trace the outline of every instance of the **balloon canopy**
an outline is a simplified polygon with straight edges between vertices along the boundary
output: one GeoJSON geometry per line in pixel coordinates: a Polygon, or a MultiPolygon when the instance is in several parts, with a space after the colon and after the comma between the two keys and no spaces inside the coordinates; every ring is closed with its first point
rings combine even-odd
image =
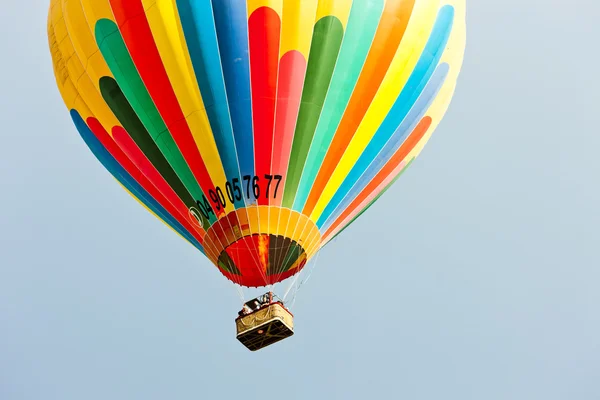
{"type": "Polygon", "coordinates": [[[276,283],[300,271],[313,255],[368,208],[416,157],[448,108],[462,63],[465,40],[465,0],[51,0],[48,23],[48,36],[57,84],[79,133],[94,155],[134,198],[186,240],[207,256],[229,280],[244,286],[263,286],[276,283]]]}

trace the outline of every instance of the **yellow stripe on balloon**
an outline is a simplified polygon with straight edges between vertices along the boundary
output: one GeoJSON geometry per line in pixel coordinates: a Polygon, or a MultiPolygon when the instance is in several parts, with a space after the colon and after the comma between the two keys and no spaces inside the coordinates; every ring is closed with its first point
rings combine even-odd
{"type": "MultiPolygon", "coordinates": [[[[53,8],[52,16],[49,21],[48,29],[49,37],[51,41],[51,54],[55,71],[55,75],[59,91],[66,105],[70,109],[76,109],[84,119],[92,114],[87,105],[80,95],[73,81],[67,61],[72,54],[63,52],[65,51],[70,52],[69,47],[64,44],[59,44],[59,37],[56,36],[57,32],[62,36],[62,41],[67,43],[65,32],[67,31],[61,29],[61,23],[64,28],[64,22],[59,11],[55,11],[59,6],[53,8]]],[[[75,66],[71,65],[71,71],[75,66]]],[[[75,67],[75,73],[77,72],[75,67]]]]}
{"type": "Polygon", "coordinates": [[[254,233],[253,234],[261,232],[259,220],[258,206],[254,205],[251,205],[245,208],[245,209],[248,220],[250,232],[254,233]]]}
{"type": "Polygon", "coordinates": [[[95,33],[95,26],[98,21],[102,19],[107,19],[116,23],[112,9],[110,4],[110,0],[79,0],[86,16],[87,21],[91,31],[95,33]]]}
{"type": "MultiPolygon", "coordinates": [[[[64,41],[68,34],[64,20],[62,10],[60,3],[57,3],[52,9],[50,20],[53,28],[54,36],[56,40],[56,44],[63,54],[69,51],[65,44],[64,41]]],[[[69,60],[68,59],[64,59],[65,63],[69,60]]]]}
{"type": "Polygon", "coordinates": [[[176,6],[175,0],[142,0],[152,34],[168,77],[186,119],[192,135],[212,181],[216,183],[227,181],[218,150],[193,69],[191,60],[185,44],[182,40],[183,36],[183,30],[180,23],[176,6]]]}
{"type": "Polygon", "coordinates": [[[98,47],[93,29],[86,21],[86,16],[82,4],[80,0],[63,0],[64,4],[63,8],[70,39],[91,80],[100,92],[99,82],[101,77],[113,77],[113,76],[98,47]]]}
{"type": "MultiPolygon", "coordinates": [[[[109,133],[114,125],[118,125],[118,121],[104,100],[100,92],[99,83],[99,77],[94,77],[90,76],[90,69],[86,68],[89,64],[85,53],[91,51],[95,48],[97,52],[98,49],[90,35],[93,45],[91,47],[89,41],[83,46],[76,38],[85,38],[84,31],[89,32],[87,24],[77,26],[72,23],[73,19],[79,16],[84,16],[81,7],[75,7],[67,8],[68,4],[80,4],[76,2],[66,0],[62,0],[64,21],[67,29],[67,36],[64,40],[64,44],[69,46],[68,50],[69,54],[69,65],[73,65],[76,73],[71,74],[76,89],[89,107],[91,111],[109,133]],[[84,46],[88,50],[83,50],[84,46]]],[[[73,69],[69,66],[69,70],[73,69]]]]}
{"type": "Polygon", "coordinates": [[[435,21],[439,6],[437,1],[419,2],[422,6],[414,10],[404,36],[381,85],[345,152],[324,189],[322,194],[311,215],[311,219],[317,220],[343,181],[375,134],[378,128],[382,123],[407,82],[424,49],[435,21]]]}
{"type": "MultiPolygon", "coordinates": [[[[94,78],[89,75],[90,69],[85,67],[89,66],[87,55],[94,51],[99,51],[90,35],[93,45],[88,40],[84,42],[77,40],[86,38],[85,32],[89,32],[88,24],[76,25],[72,22],[84,16],[78,1],[61,0],[61,7],[57,6],[54,11],[57,18],[60,13],[60,18],[55,21],[55,30],[62,33],[64,28],[65,35],[59,47],[63,58],[67,60],[66,66],[76,90],[105,129],[109,132],[113,126],[118,125],[118,121],[100,94],[99,77],[94,78]]],[[[87,116],[82,115],[85,119],[87,116]]]]}
{"type": "Polygon", "coordinates": [[[329,16],[333,16],[339,19],[342,24],[344,31],[345,31],[349,16],[352,5],[352,0],[320,0],[318,5],[316,18],[315,22],[325,17],[329,16]]]}
{"type": "Polygon", "coordinates": [[[95,39],[95,31],[96,23],[102,19],[107,19],[116,23],[109,0],[66,0],[69,2],[79,3],[79,7],[69,7],[69,11],[77,12],[78,16],[72,15],[73,20],[87,21],[87,28],[82,25],[76,27],[78,30],[73,36],[82,42],[77,45],[87,48],[93,48],[96,50],[86,60],[85,70],[92,83],[96,88],[99,98],[95,99],[90,99],[90,105],[93,104],[98,110],[96,117],[106,130],[112,135],[112,127],[120,125],[113,113],[103,99],[100,90],[99,83],[101,77],[109,77],[115,79],[104,59],[103,55],[99,49],[95,39]],[[82,34],[84,29],[87,29],[85,36],[82,34]],[[82,14],[86,17],[83,19],[79,19],[82,14]]]}
{"type": "MultiPolygon", "coordinates": [[[[74,55],[75,51],[69,38],[67,29],[63,15],[61,2],[58,0],[53,2],[49,19],[49,34],[53,41],[51,44],[51,52],[55,69],[55,75],[60,82],[59,89],[64,100],[69,108],[76,107],[76,104],[84,105],[76,86],[77,79],[85,73],[82,65],[74,55]]],[[[88,106],[84,106],[83,109],[89,114],[88,106]]]]}
{"type": "Polygon", "coordinates": [[[268,233],[269,223],[269,218],[270,216],[268,206],[259,206],[257,207],[258,215],[259,229],[258,233],[268,233]]]}
{"type": "Polygon", "coordinates": [[[78,93],[71,81],[64,60],[62,53],[57,43],[55,36],[55,31],[51,21],[49,19],[48,29],[48,33],[51,56],[53,64],[55,77],[58,88],[65,103],[70,108],[78,96],[78,93]]]}
{"type": "Polygon", "coordinates": [[[281,20],[283,9],[283,0],[247,0],[247,14],[249,18],[255,10],[261,7],[267,7],[272,9],[277,12],[281,20]]]}
{"type": "Polygon", "coordinates": [[[100,92],[99,83],[101,77],[109,77],[115,79],[107,64],[102,53],[99,49],[96,40],[95,27],[97,22],[101,19],[108,19],[116,24],[115,20],[109,0],[67,0],[80,3],[81,11],[86,17],[80,21],[87,21],[88,34],[81,38],[82,34],[80,31],[77,35],[79,40],[85,41],[82,45],[93,47],[95,51],[87,60],[87,64],[86,69],[90,77],[100,92]]]}
{"type": "Polygon", "coordinates": [[[446,3],[452,5],[455,9],[455,20],[449,40],[441,59],[441,63],[448,63],[450,67],[448,76],[440,91],[434,100],[427,113],[432,119],[432,124],[427,132],[405,159],[408,160],[418,156],[443,118],[449,106],[455,91],[458,76],[461,69],[464,55],[466,40],[465,7],[465,0],[446,0],[446,3]]]}
{"type": "Polygon", "coordinates": [[[88,60],[98,49],[91,30],[86,21],[82,6],[80,0],[62,0],[62,10],[69,32],[73,32],[70,35],[75,48],[81,60],[88,60]]]}
{"type": "Polygon", "coordinates": [[[283,0],[283,15],[280,56],[282,56],[288,52],[294,50],[299,51],[307,61],[309,53],[317,10],[318,0],[283,0]]]}

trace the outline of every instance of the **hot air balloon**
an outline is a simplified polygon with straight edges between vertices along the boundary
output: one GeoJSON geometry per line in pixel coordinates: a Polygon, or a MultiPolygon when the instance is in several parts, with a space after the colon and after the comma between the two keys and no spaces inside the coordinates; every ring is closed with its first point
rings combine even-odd
{"type": "MultiPolygon", "coordinates": [[[[208,258],[232,282],[245,288],[273,285],[300,272],[308,260],[375,202],[415,159],[444,115],[453,95],[465,48],[465,0],[51,0],[48,22],[48,37],[57,85],[78,132],[97,159],[137,201],[208,258]]],[[[272,326],[251,322],[237,326],[256,350],[293,333],[290,313],[269,294],[269,300],[249,313],[241,313],[238,322],[248,321],[258,311],[281,322],[277,333],[266,340],[272,326]]]]}

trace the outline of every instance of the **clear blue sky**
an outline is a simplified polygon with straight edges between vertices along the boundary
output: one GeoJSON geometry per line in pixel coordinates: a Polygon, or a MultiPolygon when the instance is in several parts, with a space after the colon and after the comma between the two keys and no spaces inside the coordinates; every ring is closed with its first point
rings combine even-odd
{"type": "Polygon", "coordinates": [[[55,88],[46,39],[47,0],[3,1],[0,31],[0,119],[2,123],[0,165],[0,400],[211,399],[321,399],[594,400],[600,398],[600,296],[599,215],[600,81],[597,74],[600,7],[590,0],[468,1],[468,50],[456,97],[447,116],[418,160],[386,195],[322,254],[311,280],[301,289],[295,306],[297,333],[293,338],[253,354],[235,341],[233,318],[240,305],[235,290],[208,261],[141,208],[114,181],[89,152],[78,135],[55,88]]]}

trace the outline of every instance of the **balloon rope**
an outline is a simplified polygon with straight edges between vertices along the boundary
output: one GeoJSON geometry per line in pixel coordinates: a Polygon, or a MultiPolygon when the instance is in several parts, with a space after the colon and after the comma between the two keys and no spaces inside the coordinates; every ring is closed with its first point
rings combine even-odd
{"type": "MultiPolygon", "coordinates": [[[[305,279],[300,282],[297,286],[292,299],[292,303],[290,304],[290,308],[292,308],[295,304],[296,298],[298,293],[303,285],[309,280],[312,275],[312,274],[317,266],[320,255],[320,252],[317,252],[311,267],[308,274],[305,279]]],[[[290,287],[286,293],[286,297],[287,296],[289,292],[298,279],[302,273],[303,271],[300,272],[294,281],[290,286],[290,287]]],[[[284,296],[284,300],[285,302],[285,298],[284,296]]]]}
{"type": "Polygon", "coordinates": [[[235,284],[237,291],[242,303],[244,303],[244,299],[243,287],[240,285],[235,284]]]}
{"type": "Polygon", "coordinates": [[[299,272],[295,277],[290,284],[283,297],[283,301],[285,302],[290,291],[296,282],[299,278],[302,272],[299,272]]]}

